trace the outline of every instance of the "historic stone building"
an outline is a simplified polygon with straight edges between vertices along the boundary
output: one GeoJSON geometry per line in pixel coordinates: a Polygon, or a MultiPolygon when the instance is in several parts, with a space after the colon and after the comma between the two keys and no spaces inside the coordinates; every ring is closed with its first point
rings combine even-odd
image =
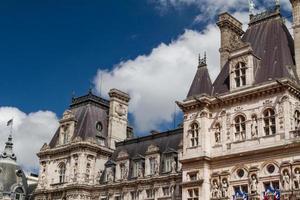
{"type": "Polygon", "coordinates": [[[109,92],[110,99],[106,100],[90,93],[85,96],[74,98],[70,107],[64,114],[59,127],[50,143],[44,145],[38,155],[40,159],[40,170],[39,183],[34,197],[39,200],[51,199],[136,200],[178,199],[191,200],[244,199],[261,199],[265,198],[300,199],[300,87],[299,83],[300,65],[300,0],[291,0],[293,8],[293,17],[294,41],[287,28],[281,15],[279,5],[265,12],[255,15],[251,14],[248,28],[244,33],[242,23],[228,13],[220,14],[218,24],[221,34],[220,63],[220,72],[215,81],[211,82],[206,63],[206,58],[200,59],[197,71],[186,99],[177,103],[184,113],[183,127],[170,131],[159,133],[154,131],[146,137],[134,138],[131,129],[127,123],[128,103],[130,99],[126,93],[113,89],[109,92]]]}

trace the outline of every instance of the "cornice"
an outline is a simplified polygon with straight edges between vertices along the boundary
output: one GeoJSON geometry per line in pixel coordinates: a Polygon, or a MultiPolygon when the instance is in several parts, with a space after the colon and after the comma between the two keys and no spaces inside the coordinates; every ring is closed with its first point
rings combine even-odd
{"type": "Polygon", "coordinates": [[[85,148],[99,153],[107,156],[111,156],[113,153],[115,151],[106,147],[100,146],[96,144],[84,141],[79,141],[81,142],[73,142],[66,145],[60,146],[51,149],[41,150],[38,154],[37,152],[37,156],[41,158],[45,156],[48,156],[60,154],[66,154],[66,152],[70,152],[74,150],[79,149],[85,148]]]}
{"type": "Polygon", "coordinates": [[[191,98],[186,100],[182,102],[176,102],[177,104],[184,112],[200,108],[207,107],[213,108],[217,107],[221,107],[225,105],[231,105],[238,102],[242,102],[262,96],[279,93],[285,90],[288,90],[295,95],[300,98],[300,89],[298,85],[288,79],[282,79],[280,80],[274,80],[264,84],[241,88],[240,90],[231,91],[220,95],[210,96],[204,96],[191,98]]]}

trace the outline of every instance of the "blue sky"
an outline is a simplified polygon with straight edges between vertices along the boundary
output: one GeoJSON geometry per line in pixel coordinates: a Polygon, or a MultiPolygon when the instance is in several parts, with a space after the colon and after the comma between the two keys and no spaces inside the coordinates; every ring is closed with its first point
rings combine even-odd
{"type": "Polygon", "coordinates": [[[1,70],[0,87],[1,94],[0,105],[17,107],[27,113],[37,110],[50,110],[60,115],[69,103],[73,90],[77,96],[84,94],[91,86],[93,78],[99,68],[108,69],[122,60],[134,59],[137,55],[150,53],[151,49],[163,41],[168,42],[183,32],[185,28],[190,28],[196,12],[191,9],[187,12],[174,12],[170,11],[162,13],[150,2],[138,0],[114,1],[81,0],[45,1],[38,0],[34,1],[20,1],[11,0],[0,2],[0,66],[1,70]]]}
{"type": "MultiPolygon", "coordinates": [[[[220,12],[227,11],[243,22],[245,29],[249,20],[247,0],[104,0],[1,0],[0,5],[0,93],[0,149],[7,137],[9,131],[5,124],[9,119],[14,118],[14,134],[15,150],[21,165],[28,171],[36,171],[39,162],[35,155],[40,149],[44,142],[49,142],[58,126],[58,120],[69,104],[73,93],[77,96],[86,94],[91,86],[98,95],[100,91],[100,79],[103,80],[102,93],[107,99],[107,92],[114,87],[129,93],[132,98],[130,104],[130,123],[138,135],[148,134],[151,129],[164,130],[173,128],[173,117],[175,106],[175,100],[184,100],[197,69],[198,54],[207,51],[208,61],[208,67],[212,80],[216,77],[219,71],[219,54],[220,34],[216,24],[217,16],[220,12]]],[[[286,25],[290,28],[291,24],[289,0],[281,0],[283,15],[288,17],[286,25]]],[[[260,12],[266,7],[274,5],[275,0],[256,0],[256,12],[260,12]]],[[[182,119],[177,107],[177,125],[182,119]]]]}

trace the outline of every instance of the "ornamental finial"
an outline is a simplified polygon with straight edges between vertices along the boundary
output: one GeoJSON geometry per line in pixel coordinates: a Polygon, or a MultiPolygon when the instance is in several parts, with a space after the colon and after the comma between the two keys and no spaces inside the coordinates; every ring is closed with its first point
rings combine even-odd
{"type": "Polygon", "coordinates": [[[255,5],[254,0],[249,0],[249,13],[250,15],[254,15],[255,5]]]}

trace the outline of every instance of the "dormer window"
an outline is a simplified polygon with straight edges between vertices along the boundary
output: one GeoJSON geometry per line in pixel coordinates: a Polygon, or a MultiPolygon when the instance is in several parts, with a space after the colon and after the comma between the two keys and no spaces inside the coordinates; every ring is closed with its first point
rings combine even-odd
{"type": "Polygon", "coordinates": [[[193,123],[192,125],[191,123],[190,130],[190,145],[191,147],[195,147],[199,145],[199,125],[197,123],[193,123]]]}
{"type": "Polygon", "coordinates": [[[235,83],[237,88],[243,86],[247,85],[246,84],[246,64],[244,62],[240,62],[235,66],[234,71],[234,75],[235,83]]]}

